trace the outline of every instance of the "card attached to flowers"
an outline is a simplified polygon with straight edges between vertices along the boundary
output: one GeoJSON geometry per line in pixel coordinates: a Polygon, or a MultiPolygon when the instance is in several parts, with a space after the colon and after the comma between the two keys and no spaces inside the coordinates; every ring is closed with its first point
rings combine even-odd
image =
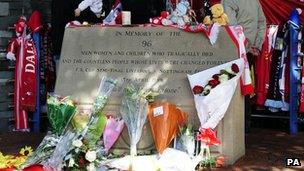
{"type": "Polygon", "coordinates": [[[202,128],[210,128],[214,129],[223,117],[227,110],[229,106],[231,100],[233,96],[240,77],[243,71],[244,65],[244,59],[238,59],[209,69],[208,69],[192,75],[188,75],[188,78],[194,98],[195,104],[202,128]]]}

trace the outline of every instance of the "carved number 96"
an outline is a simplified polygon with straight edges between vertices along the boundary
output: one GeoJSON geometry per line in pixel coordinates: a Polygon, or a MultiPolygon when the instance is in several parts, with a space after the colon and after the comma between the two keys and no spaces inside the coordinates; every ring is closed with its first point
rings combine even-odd
{"type": "Polygon", "coordinates": [[[142,47],[148,47],[152,46],[152,41],[142,41],[142,47]]]}

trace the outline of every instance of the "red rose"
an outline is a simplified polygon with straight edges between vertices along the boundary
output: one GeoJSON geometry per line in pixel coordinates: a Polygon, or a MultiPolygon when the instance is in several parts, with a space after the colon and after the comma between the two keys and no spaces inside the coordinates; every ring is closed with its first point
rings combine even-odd
{"type": "Polygon", "coordinates": [[[212,79],[219,80],[219,75],[221,74],[215,74],[211,77],[214,78],[212,79]]]}
{"type": "Polygon", "coordinates": [[[204,90],[205,89],[201,86],[197,85],[195,86],[194,86],[192,90],[194,94],[199,94],[203,92],[204,90]]]}
{"type": "Polygon", "coordinates": [[[212,88],[216,87],[219,83],[220,85],[220,81],[215,79],[211,80],[208,82],[208,85],[212,86],[210,87],[212,88]]]}
{"type": "Polygon", "coordinates": [[[231,67],[231,69],[234,73],[238,73],[239,72],[239,68],[237,64],[233,63],[231,67]]]}
{"type": "Polygon", "coordinates": [[[80,167],[84,167],[86,163],[86,161],[84,157],[82,156],[80,156],[78,163],[80,167]]]}

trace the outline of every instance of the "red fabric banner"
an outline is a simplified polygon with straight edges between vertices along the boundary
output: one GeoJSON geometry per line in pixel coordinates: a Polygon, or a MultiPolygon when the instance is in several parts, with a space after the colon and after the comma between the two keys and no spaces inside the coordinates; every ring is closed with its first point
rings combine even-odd
{"type": "Polygon", "coordinates": [[[304,23],[304,2],[301,2],[301,0],[260,0],[261,5],[264,13],[267,20],[267,24],[271,24],[280,25],[285,23],[288,19],[293,9],[297,8],[301,8],[303,11],[301,15],[301,23],[304,23]]]}

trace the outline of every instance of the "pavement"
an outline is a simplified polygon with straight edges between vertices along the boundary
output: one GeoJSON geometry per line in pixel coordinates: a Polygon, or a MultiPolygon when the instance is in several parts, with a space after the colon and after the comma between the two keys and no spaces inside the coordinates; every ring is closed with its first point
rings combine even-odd
{"type": "MultiPolygon", "coordinates": [[[[246,155],[241,158],[233,165],[229,166],[219,169],[212,169],[218,171],[259,171],[304,171],[304,132],[301,132],[294,136],[290,135],[286,132],[266,129],[252,129],[251,132],[246,135],[246,155]],[[300,159],[301,165],[300,167],[296,167],[286,166],[285,162],[287,158],[296,158],[300,159]]],[[[6,133],[0,135],[0,151],[5,154],[16,154],[18,150],[26,145],[35,148],[39,145],[45,134],[25,133],[6,133]]]]}

